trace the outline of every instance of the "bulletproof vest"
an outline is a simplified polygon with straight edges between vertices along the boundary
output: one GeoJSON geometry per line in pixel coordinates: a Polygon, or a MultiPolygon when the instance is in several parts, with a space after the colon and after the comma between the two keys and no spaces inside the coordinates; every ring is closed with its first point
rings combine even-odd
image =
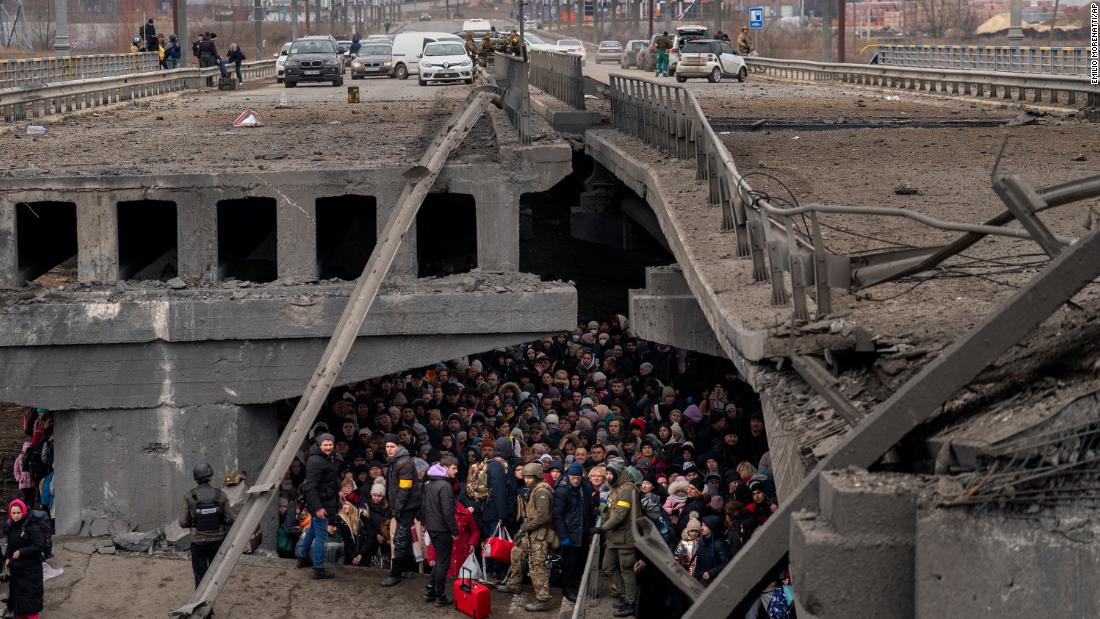
{"type": "Polygon", "coordinates": [[[200,53],[207,54],[213,54],[215,49],[214,42],[208,39],[205,39],[199,43],[199,49],[200,53]]]}
{"type": "Polygon", "coordinates": [[[218,500],[220,494],[215,491],[211,493],[211,498],[206,500],[200,500],[198,488],[192,490],[191,496],[192,500],[192,520],[195,530],[199,533],[217,533],[221,531],[222,508],[218,500]]]}

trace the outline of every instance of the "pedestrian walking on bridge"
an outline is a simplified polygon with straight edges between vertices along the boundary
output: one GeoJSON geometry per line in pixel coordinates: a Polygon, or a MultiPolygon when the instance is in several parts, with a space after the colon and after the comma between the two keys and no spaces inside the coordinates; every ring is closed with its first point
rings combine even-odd
{"type": "Polygon", "coordinates": [[[655,45],[657,53],[656,66],[656,77],[669,77],[669,51],[672,47],[672,41],[666,30],[662,35],[656,38],[655,45]]]}

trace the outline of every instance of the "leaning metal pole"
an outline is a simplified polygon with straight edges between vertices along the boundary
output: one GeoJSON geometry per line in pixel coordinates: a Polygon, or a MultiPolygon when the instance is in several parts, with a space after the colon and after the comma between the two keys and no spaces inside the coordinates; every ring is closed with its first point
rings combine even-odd
{"type": "Polygon", "coordinates": [[[320,361],[283,433],[254,485],[247,490],[245,503],[190,602],[171,612],[173,616],[200,619],[210,616],[214,601],[226,583],[254,531],[276,495],[282,479],[337,379],[383,282],[422,203],[449,156],[473,127],[492,99],[492,95],[481,92],[472,95],[462,110],[451,117],[448,123],[427,148],[418,165],[406,172],[407,183],[379,236],[378,241],[341,317],[320,361]]]}
{"type": "Polygon", "coordinates": [[[943,405],[986,367],[1022,339],[1100,274],[1100,230],[1095,230],[1064,251],[998,309],[946,349],[847,434],[840,443],[803,481],[765,525],[756,531],[745,546],[714,580],[685,615],[684,619],[707,619],[724,616],[748,595],[789,550],[792,513],[802,509],[813,509],[817,501],[820,472],[852,466],[868,467],[917,426],[936,416],[943,405]]]}

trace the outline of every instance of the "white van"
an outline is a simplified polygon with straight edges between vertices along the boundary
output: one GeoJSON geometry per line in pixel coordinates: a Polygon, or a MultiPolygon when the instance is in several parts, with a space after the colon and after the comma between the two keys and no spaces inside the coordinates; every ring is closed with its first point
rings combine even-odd
{"type": "Polygon", "coordinates": [[[393,42],[392,49],[393,76],[399,79],[407,79],[409,75],[418,75],[419,56],[426,44],[438,41],[454,41],[463,42],[462,38],[454,34],[441,32],[403,32],[396,35],[393,42]]]}
{"type": "Polygon", "coordinates": [[[491,31],[491,24],[488,20],[480,18],[475,18],[473,19],[468,19],[463,22],[462,31],[474,33],[476,39],[491,31]]]}

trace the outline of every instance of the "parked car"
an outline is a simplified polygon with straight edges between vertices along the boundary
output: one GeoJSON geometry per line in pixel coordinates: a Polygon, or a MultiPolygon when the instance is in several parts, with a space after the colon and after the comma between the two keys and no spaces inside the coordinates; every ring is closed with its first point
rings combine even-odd
{"type": "Polygon", "coordinates": [[[525,31],[534,30],[538,29],[536,22],[532,19],[524,19],[524,27],[525,31]]]}
{"type": "Polygon", "coordinates": [[[393,76],[398,79],[405,79],[410,75],[416,75],[419,71],[419,57],[426,45],[439,41],[458,42],[463,44],[463,39],[454,34],[441,32],[402,32],[395,37],[392,47],[393,76]]]}
{"type": "Polygon", "coordinates": [[[420,85],[425,86],[434,81],[454,82],[463,81],[469,84],[473,82],[474,67],[470,58],[466,53],[464,45],[461,41],[441,41],[426,44],[419,56],[418,79],[420,85]]]}
{"type": "Polygon", "coordinates": [[[347,53],[350,49],[352,44],[352,40],[337,40],[337,46],[338,50],[342,53],[347,53]]]}
{"type": "Polygon", "coordinates": [[[285,66],[285,87],[290,88],[296,87],[299,82],[318,82],[331,81],[334,86],[341,86],[343,82],[343,58],[331,36],[307,36],[295,40],[290,47],[285,66]]]}
{"type": "Polygon", "coordinates": [[[432,19],[431,13],[423,12],[419,15],[419,21],[431,21],[432,19]]]}
{"type": "Polygon", "coordinates": [[[547,43],[543,40],[535,35],[525,32],[524,37],[528,50],[556,51],[556,46],[547,43]]]}
{"type": "Polygon", "coordinates": [[[285,76],[285,64],[288,57],[289,51],[292,45],[292,42],[288,42],[283,45],[276,59],[276,83],[283,83],[285,76]]]}
{"type": "Polygon", "coordinates": [[[382,76],[393,77],[392,54],[392,47],[389,43],[369,42],[362,44],[359,54],[351,63],[351,79],[362,79],[372,76],[382,76]]]}
{"type": "Polygon", "coordinates": [[[582,65],[583,67],[586,55],[586,51],[582,42],[576,39],[560,39],[556,45],[556,51],[575,54],[580,56],[582,65]]]}
{"type": "MultiPolygon", "coordinates": [[[[679,51],[686,41],[698,38],[709,38],[710,34],[705,26],[697,25],[684,25],[676,28],[675,34],[670,34],[673,40],[673,47],[669,53],[669,74],[674,75],[679,59],[679,51]]],[[[655,33],[651,38],[647,47],[638,53],[637,60],[638,67],[647,71],[655,71],[657,54],[655,42],[660,33],[655,33]]]]}
{"type": "Polygon", "coordinates": [[[629,40],[623,50],[619,60],[621,69],[628,69],[634,66],[638,66],[637,54],[647,46],[648,40],[629,40]]]}
{"type": "Polygon", "coordinates": [[[622,56],[622,44],[618,41],[610,40],[600,41],[595,54],[597,64],[607,61],[615,62],[622,56]]]}
{"type": "Polygon", "coordinates": [[[479,41],[485,34],[491,32],[491,24],[488,20],[481,18],[474,18],[472,19],[468,19],[463,22],[462,29],[463,32],[471,32],[474,34],[475,40],[479,41]]]}
{"type": "Polygon", "coordinates": [[[745,62],[728,41],[711,39],[694,39],[685,43],[681,51],[680,60],[675,76],[678,82],[684,83],[690,78],[706,78],[713,83],[718,82],[724,77],[734,77],[741,83],[747,78],[747,70],[745,62]]]}

